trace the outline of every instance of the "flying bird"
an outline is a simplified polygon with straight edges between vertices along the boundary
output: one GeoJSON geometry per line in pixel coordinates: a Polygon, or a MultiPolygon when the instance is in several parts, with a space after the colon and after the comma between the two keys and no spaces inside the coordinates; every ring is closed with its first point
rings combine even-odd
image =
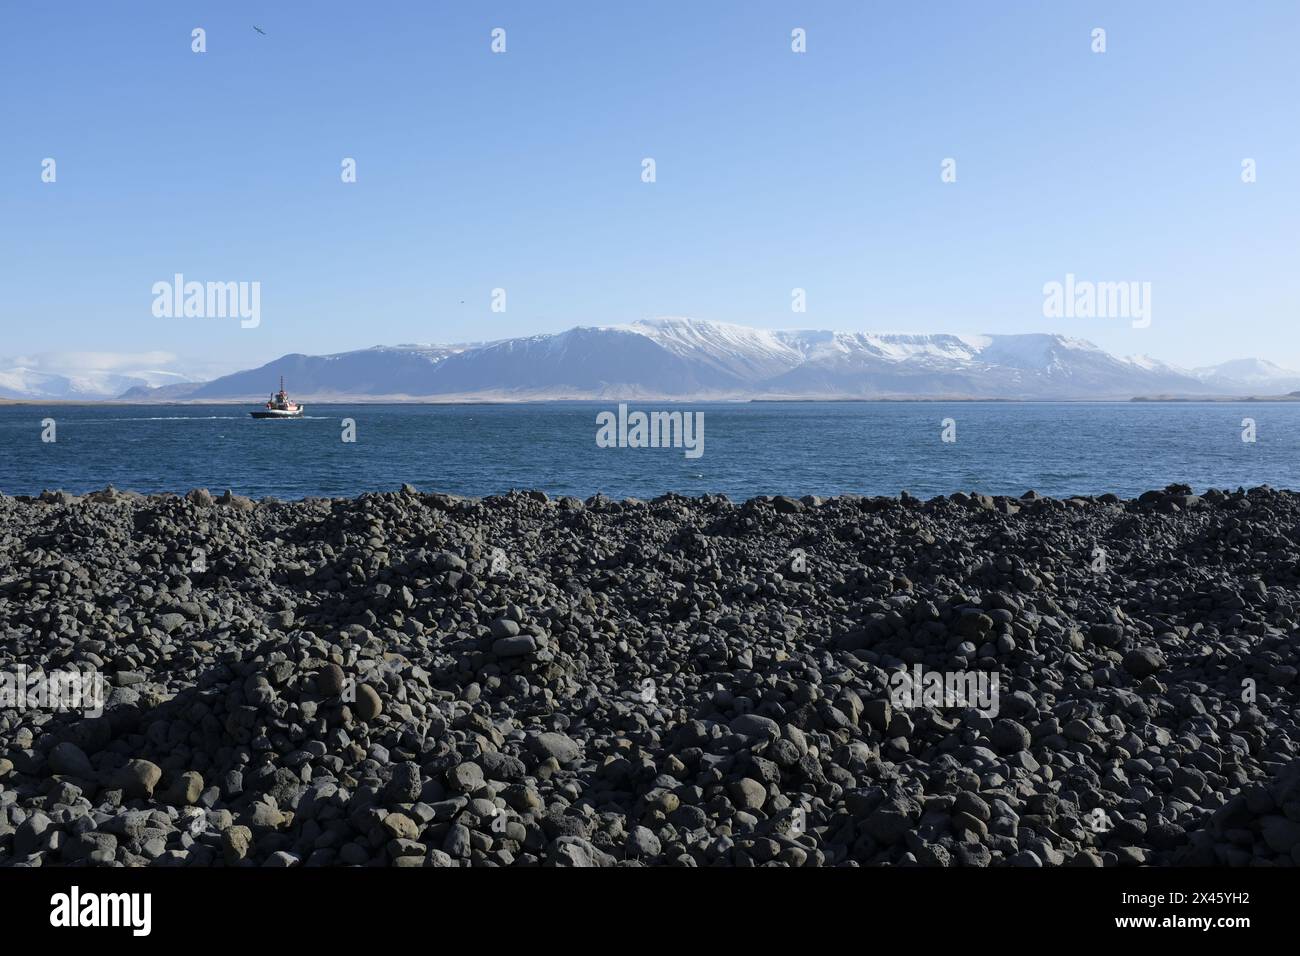
{"type": "Polygon", "coordinates": [[[268,35],[259,27],[255,25],[252,27],[255,31],[264,36],[268,35]]]}

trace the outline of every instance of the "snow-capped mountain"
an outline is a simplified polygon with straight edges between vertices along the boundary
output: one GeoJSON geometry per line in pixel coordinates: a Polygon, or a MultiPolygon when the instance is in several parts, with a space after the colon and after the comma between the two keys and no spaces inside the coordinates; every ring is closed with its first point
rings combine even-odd
{"type": "Polygon", "coordinates": [[[229,399],[264,398],[278,388],[282,374],[293,398],[311,398],[317,401],[381,395],[423,395],[430,368],[468,346],[452,345],[379,345],[372,348],[326,355],[287,354],[259,368],[222,376],[209,382],[187,382],[159,388],[132,388],[119,395],[122,401],[225,401],[229,399]]]}
{"type": "Polygon", "coordinates": [[[1229,382],[1232,369],[1219,376],[1199,376],[1147,357],[1117,358],[1086,341],[1048,333],[982,335],[855,333],[814,330],[771,331],[702,320],[667,318],[616,326],[576,327],[563,332],[471,344],[378,347],[328,355],[289,354],[258,368],[204,382],[129,389],[122,399],[144,401],[260,400],[276,386],[282,374],[293,396],[304,400],[455,399],[513,400],[584,399],[974,398],[1038,400],[1119,399],[1158,395],[1204,396],[1260,392],[1258,385],[1229,382]]]}
{"type": "Polygon", "coordinates": [[[834,335],[829,349],[822,333],[810,333],[823,341],[807,362],[772,384],[772,388],[828,396],[885,397],[914,395],[1014,399],[1113,399],[1160,393],[1205,393],[1205,388],[1196,380],[1167,368],[1149,367],[1112,356],[1087,341],[1048,333],[967,336],[945,335],[834,335]]]}
{"type": "Polygon", "coordinates": [[[90,400],[115,397],[128,401],[261,401],[284,379],[292,396],[304,400],[747,399],[981,398],[1019,400],[1125,399],[1140,396],[1196,396],[1273,395],[1300,389],[1300,376],[1262,360],[1240,360],[1188,371],[1147,356],[1119,358],[1086,341],[1049,333],[974,335],[848,332],[813,330],[775,331],[701,320],[665,318],[614,326],[576,327],[563,332],[469,344],[383,346],[326,355],[289,354],[260,367],[202,381],[160,363],[151,370],[143,360],[162,356],[115,356],[83,352],[82,367],[74,367],[75,353],[0,365],[0,398],[90,400]]]}
{"type": "Polygon", "coordinates": [[[664,318],[642,321],[623,327],[626,331],[645,337],[681,360],[700,364],[724,376],[741,381],[762,380],[789,370],[805,360],[798,345],[785,339],[786,333],[755,329],[737,325],[680,318],[664,318]]]}
{"type": "Polygon", "coordinates": [[[0,398],[89,401],[115,398],[128,389],[137,388],[152,389],[186,382],[191,377],[181,372],[149,367],[134,368],[114,357],[108,361],[98,355],[87,358],[86,353],[74,353],[59,361],[51,361],[51,356],[40,356],[28,361],[18,360],[6,367],[0,366],[0,398]]]}
{"type": "Polygon", "coordinates": [[[1234,391],[1244,387],[1259,393],[1276,394],[1300,389],[1300,373],[1282,368],[1267,360],[1250,358],[1227,361],[1213,366],[1193,369],[1190,374],[1212,387],[1234,391]]]}

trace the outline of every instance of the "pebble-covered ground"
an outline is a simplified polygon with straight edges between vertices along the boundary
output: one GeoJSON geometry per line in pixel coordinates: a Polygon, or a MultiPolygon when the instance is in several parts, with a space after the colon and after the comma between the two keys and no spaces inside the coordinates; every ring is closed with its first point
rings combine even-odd
{"type": "Polygon", "coordinates": [[[1296,761],[1300,495],[1263,489],[1203,494],[1177,485],[1133,499],[917,498],[553,500],[536,491],[474,501],[404,490],[352,499],[254,502],[231,495],[141,496],[113,492],[0,499],[0,671],[93,669],[112,687],[100,718],[9,705],[0,710],[0,865],[227,866],[1013,865],[1027,867],[1300,863],[1300,762],[1296,761]],[[996,674],[998,707],[908,705],[891,692],[891,673],[996,674]]]}

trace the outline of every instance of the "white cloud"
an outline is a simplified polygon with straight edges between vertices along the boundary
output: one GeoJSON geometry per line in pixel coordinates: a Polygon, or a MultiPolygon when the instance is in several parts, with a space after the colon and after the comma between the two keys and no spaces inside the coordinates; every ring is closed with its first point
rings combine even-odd
{"type": "Polygon", "coordinates": [[[137,352],[85,351],[50,351],[0,358],[0,369],[23,369],[50,374],[77,377],[115,374],[128,376],[150,374],[172,377],[177,381],[204,381],[242,369],[240,365],[228,362],[215,363],[210,360],[179,356],[171,352],[158,350],[137,352]]]}
{"type": "Polygon", "coordinates": [[[176,363],[179,359],[174,353],[159,351],[131,353],[127,352],[57,351],[18,356],[5,360],[0,360],[4,365],[53,372],[117,371],[143,369],[164,369],[176,363]]]}

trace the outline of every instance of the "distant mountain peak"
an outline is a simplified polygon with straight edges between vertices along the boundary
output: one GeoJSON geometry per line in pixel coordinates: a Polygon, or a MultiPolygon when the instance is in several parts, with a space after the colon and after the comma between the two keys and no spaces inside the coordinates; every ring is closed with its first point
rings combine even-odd
{"type": "Polygon", "coordinates": [[[1244,358],[1225,361],[1216,365],[1193,369],[1189,374],[1207,385],[1232,390],[1250,389],[1261,390],[1274,394],[1300,387],[1300,373],[1285,369],[1268,360],[1256,358],[1244,358]]]}
{"type": "Polygon", "coordinates": [[[1227,374],[1231,373],[1260,374],[1278,377],[1298,377],[1300,373],[1285,369],[1268,360],[1259,358],[1242,358],[1223,362],[1213,366],[1197,368],[1193,371],[1198,374],[1227,374]]]}

